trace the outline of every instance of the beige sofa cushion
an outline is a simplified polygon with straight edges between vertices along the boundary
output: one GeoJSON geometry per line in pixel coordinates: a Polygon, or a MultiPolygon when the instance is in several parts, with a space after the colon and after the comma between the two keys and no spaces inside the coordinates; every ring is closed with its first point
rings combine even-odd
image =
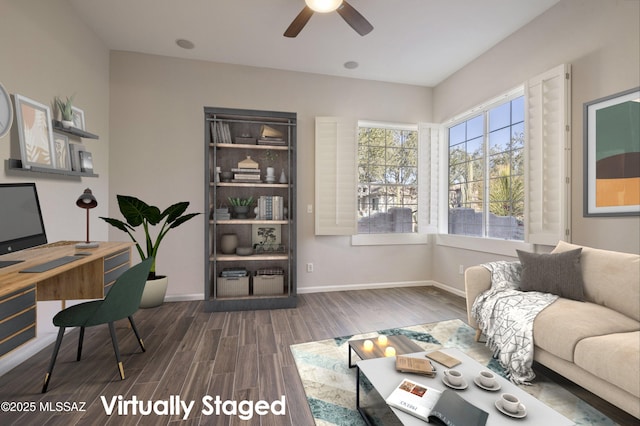
{"type": "Polygon", "coordinates": [[[553,252],[562,252],[582,248],[581,261],[584,286],[585,300],[593,302],[610,308],[640,322],[640,255],[597,249],[575,245],[560,241],[553,252]]]}
{"type": "Polygon", "coordinates": [[[584,339],[577,344],[575,352],[575,363],[582,368],[600,378],[618,386],[637,397],[640,397],[640,365],[638,361],[640,357],[640,331],[628,333],[618,333],[584,339]]]}
{"type": "Polygon", "coordinates": [[[534,341],[535,345],[557,356],[570,362],[574,362],[574,351],[576,346],[582,339],[614,333],[630,332],[640,330],[640,323],[626,316],[605,307],[592,303],[576,301],[560,298],[536,315],[533,327],[534,341]]]}

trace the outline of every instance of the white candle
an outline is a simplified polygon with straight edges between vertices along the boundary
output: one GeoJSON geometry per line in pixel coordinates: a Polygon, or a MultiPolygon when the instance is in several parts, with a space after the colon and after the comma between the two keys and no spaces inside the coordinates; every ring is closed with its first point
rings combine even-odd
{"type": "Polygon", "coordinates": [[[370,340],[365,340],[363,344],[363,346],[364,350],[369,351],[371,351],[373,348],[373,342],[370,340]]]}
{"type": "Polygon", "coordinates": [[[385,356],[387,357],[391,357],[396,355],[396,351],[394,347],[390,346],[388,346],[385,350],[385,356]]]}
{"type": "Polygon", "coordinates": [[[388,339],[386,335],[379,335],[377,341],[378,339],[378,344],[381,346],[386,346],[388,343],[388,339]]]}

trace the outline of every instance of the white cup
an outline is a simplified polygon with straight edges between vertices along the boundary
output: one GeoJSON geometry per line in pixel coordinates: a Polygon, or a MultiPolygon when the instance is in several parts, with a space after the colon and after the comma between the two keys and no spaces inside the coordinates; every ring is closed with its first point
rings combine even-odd
{"type": "Polygon", "coordinates": [[[461,386],[463,382],[463,377],[462,373],[456,370],[450,370],[445,370],[444,373],[449,383],[450,384],[454,386],[461,386]]]}
{"type": "Polygon", "coordinates": [[[480,384],[488,388],[492,388],[496,385],[496,380],[494,374],[489,371],[481,371],[478,377],[480,384]]]}
{"type": "Polygon", "coordinates": [[[502,406],[505,411],[512,413],[517,413],[521,405],[520,401],[515,395],[507,393],[503,393],[501,396],[502,406]]]}

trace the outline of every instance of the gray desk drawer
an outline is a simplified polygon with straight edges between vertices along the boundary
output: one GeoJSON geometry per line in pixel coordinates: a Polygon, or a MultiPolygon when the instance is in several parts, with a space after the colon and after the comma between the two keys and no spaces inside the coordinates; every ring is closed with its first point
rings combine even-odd
{"type": "Polygon", "coordinates": [[[36,331],[35,323],[36,319],[36,295],[35,286],[31,286],[20,290],[1,299],[0,302],[0,356],[1,356],[31,339],[35,337],[36,331]]]}
{"type": "Polygon", "coordinates": [[[0,322],[6,318],[30,307],[35,307],[36,301],[35,285],[27,288],[22,289],[17,292],[0,299],[0,322]]]}
{"type": "Polygon", "coordinates": [[[130,258],[130,249],[125,250],[120,252],[114,255],[104,259],[104,268],[105,274],[117,267],[123,264],[129,264],[130,258]]]}
{"type": "Polygon", "coordinates": [[[5,341],[0,341],[0,357],[35,337],[36,333],[36,329],[35,324],[31,327],[23,331],[9,339],[5,341]]]}
{"type": "Polygon", "coordinates": [[[36,313],[35,307],[4,321],[0,323],[0,342],[15,333],[31,325],[35,325],[36,313]]]}

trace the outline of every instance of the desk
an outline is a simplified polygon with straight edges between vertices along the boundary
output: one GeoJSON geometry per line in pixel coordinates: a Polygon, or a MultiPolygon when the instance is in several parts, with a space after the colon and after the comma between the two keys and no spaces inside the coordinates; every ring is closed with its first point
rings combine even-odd
{"type": "Polygon", "coordinates": [[[119,275],[130,267],[132,242],[101,242],[99,247],[91,249],[75,249],[75,242],[59,242],[0,256],[0,260],[25,260],[19,263],[0,269],[0,357],[31,339],[35,337],[36,323],[36,301],[91,299],[102,299],[119,275]],[[74,255],[79,252],[89,253],[77,260],[41,273],[20,273],[21,270],[61,257],[74,255]]]}

